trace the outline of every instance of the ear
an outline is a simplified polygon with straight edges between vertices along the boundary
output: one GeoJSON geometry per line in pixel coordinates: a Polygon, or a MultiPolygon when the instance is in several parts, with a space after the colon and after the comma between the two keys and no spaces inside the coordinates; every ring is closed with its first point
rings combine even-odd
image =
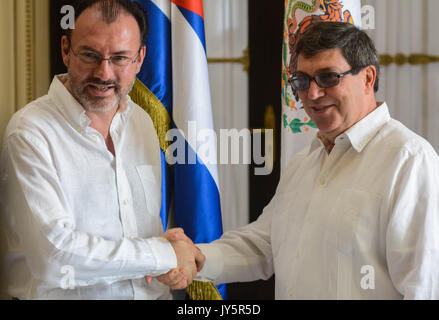
{"type": "Polygon", "coordinates": [[[371,65],[372,66],[369,66],[364,69],[365,77],[365,89],[366,93],[373,93],[374,91],[374,87],[376,79],[376,70],[375,66],[371,65]]]}
{"type": "Polygon", "coordinates": [[[144,60],[146,55],[146,45],[143,45],[140,51],[139,56],[139,62],[138,62],[136,74],[138,74],[140,71],[144,60]]]}
{"type": "Polygon", "coordinates": [[[63,62],[66,67],[69,67],[70,61],[70,54],[69,56],[70,47],[69,40],[68,42],[67,36],[63,35],[61,39],[61,46],[62,56],[63,62]]]}

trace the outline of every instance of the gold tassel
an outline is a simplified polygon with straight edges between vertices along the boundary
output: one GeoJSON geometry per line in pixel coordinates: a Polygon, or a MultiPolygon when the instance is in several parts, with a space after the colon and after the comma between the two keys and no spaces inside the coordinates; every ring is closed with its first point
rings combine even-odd
{"type": "Polygon", "coordinates": [[[152,120],[159,140],[161,149],[165,152],[171,143],[172,142],[166,141],[166,134],[171,127],[171,119],[166,109],[158,98],[136,77],[135,83],[132,90],[129,95],[133,101],[141,107],[148,113],[152,120]]]}
{"type": "Polygon", "coordinates": [[[191,300],[223,300],[218,290],[215,285],[211,282],[198,281],[194,281],[186,288],[186,292],[188,293],[191,300]]]}

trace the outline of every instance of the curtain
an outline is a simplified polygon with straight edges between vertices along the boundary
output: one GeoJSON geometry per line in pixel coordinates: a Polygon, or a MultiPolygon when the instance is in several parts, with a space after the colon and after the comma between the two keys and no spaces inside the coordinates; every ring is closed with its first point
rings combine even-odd
{"type": "Polygon", "coordinates": [[[49,0],[2,0],[2,10],[0,10],[0,70],[1,74],[0,81],[0,141],[8,122],[13,113],[34,99],[47,93],[50,81],[49,76],[50,62],[49,51],[50,47],[49,40],[49,0]]]}
{"type": "MultiPolygon", "coordinates": [[[[248,75],[241,64],[227,62],[225,63],[209,63],[209,73],[214,124],[218,139],[217,144],[218,156],[219,160],[219,145],[220,129],[235,129],[240,130],[248,127],[248,75]]],[[[203,0],[204,7],[207,53],[208,58],[230,59],[243,56],[243,52],[248,46],[248,2],[243,0],[203,0]]],[[[218,168],[223,226],[224,232],[248,224],[249,220],[249,198],[248,175],[248,165],[219,164],[218,168]]]]}
{"type": "Polygon", "coordinates": [[[2,141],[4,131],[9,120],[15,109],[15,88],[14,90],[15,76],[14,67],[15,63],[14,40],[14,21],[13,17],[14,7],[14,0],[5,0],[3,3],[2,10],[0,10],[0,53],[1,51],[0,60],[0,98],[0,141],[2,141]]]}
{"type": "Polygon", "coordinates": [[[366,31],[374,40],[380,55],[385,55],[391,63],[387,67],[384,62],[380,79],[380,89],[377,95],[377,101],[387,101],[392,117],[398,120],[411,129],[428,140],[439,153],[439,116],[438,112],[439,104],[439,63],[433,62],[418,65],[415,56],[420,54],[430,57],[439,56],[439,38],[437,34],[439,27],[439,21],[436,16],[439,9],[439,1],[435,0],[362,0],[362,5],[369,5],[374,9],[372,13],[375,18],[375,28],[366,31]]]}
{"type": "MultiPolygon", "coordinates": [[[[425,113],[426,123],[426,136],[439,154],[439,76],[439,63],[433,63],[427,66],[426,93],[426,109],[425,113]]],[[[427,17],[427,46],[426,51],[428,55],[435,56],[439,56],[439,38],[437,34],[439,27],[439,22],[436,14],[439,12],[439,1],[435,0],[428,0],[427,17]]]]}

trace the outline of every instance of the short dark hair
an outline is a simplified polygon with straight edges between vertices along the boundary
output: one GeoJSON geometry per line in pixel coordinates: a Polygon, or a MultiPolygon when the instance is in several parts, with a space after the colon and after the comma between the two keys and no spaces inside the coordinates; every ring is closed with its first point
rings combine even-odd
{"type": "Polygon", "coordinates": [[[372,65],[376,67],[376,80],[374,86],[374,91],[377,92],[379,88],[379,80],[380,68],[378,55],[374,44],[370,37],[363,31],[351,24],[342,22],[320,22],[310,27],[301,37],[296,47],[296,58],[301,54],[308,59],[325,50],[340,48],[344,57],[356,74],[360,72],[362,68],[372,65]]]}
{"type": "MultiPolygon", "coordinates": [[[[121,13],[121,10],[133,16],[136,20],[138,24],[140,32],[140,39],[142,47],[145,44],[149,29],[147,14],[146,12],[138,2],[127,0],[78,0],[72,5],[75,11],[75,22],[83,12],[90,7],[97,6],[101,13],[104,21],[108,24],[114,23],[121,13]]],[[[72,31],[72,29],[65,29],[65,35],[66,35],[70,44],[72,31]]]]}

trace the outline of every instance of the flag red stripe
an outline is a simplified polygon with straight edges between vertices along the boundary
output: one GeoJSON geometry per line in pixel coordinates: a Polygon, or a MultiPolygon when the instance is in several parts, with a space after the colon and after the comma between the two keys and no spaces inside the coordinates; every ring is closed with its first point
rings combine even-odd
{"type": "Polygon", "coordinates": [[[203,18],[204,20],[203,9],[202,0],[170,0],[176,5],[191,11],[197,14],[203,18]]]}

